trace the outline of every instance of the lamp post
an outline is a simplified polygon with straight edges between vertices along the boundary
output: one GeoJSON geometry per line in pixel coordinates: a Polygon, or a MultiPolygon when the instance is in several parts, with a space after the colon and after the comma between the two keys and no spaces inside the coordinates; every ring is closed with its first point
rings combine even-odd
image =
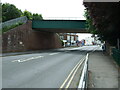
{"type": "Polygon", "coordinates": [[[71,32],[70,34],[70,47],[71,45],[71,32]]]}

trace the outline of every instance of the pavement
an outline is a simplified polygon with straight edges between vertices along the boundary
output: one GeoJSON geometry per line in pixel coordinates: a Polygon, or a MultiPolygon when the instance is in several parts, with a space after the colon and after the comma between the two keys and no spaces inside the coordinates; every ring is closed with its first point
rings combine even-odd
{"type": "MultiPolygon", "coordinates": [[[[27,54],[24,53],[20,55],[16,54],[14,56],[12,52],[11,56],[10,54],[3,57],[2,58],[2,84],[3,88],[60,88],[73,69],[84,56],[86,56],[87,52],[90,52],[96,49],[99,46],[83,46],[85,47],[71,48],[65,49],[67,48],[60,49],[36,52],[27,54]]],[[[68,85],[66,82],[64,85],[68,85]]],[[[78,79],[79,81],[79,76],[78,79]]],[[[76,84],[78,83],[77,81],[76,84]]]]}
{"type": "Polygon", "coordinates": [[[89,85],[88,83],[89,88],[88,90],[91,88],[110,88],[108,89],[113,88],[115,88],[115,90],[120,90],[120,89],[118,89],[120,85],[120,83],[118,82],[120,82],[118,77],[119,77],[120,74],[118,70],[119,69],[117,65],[114,61],[112,57],[108,56],[107,54],[103,54],[102,50],[100,49],[102,48],[98,48],[95,52],[90,53],[89,58],[88,66],[89,72],[89,85]]]}

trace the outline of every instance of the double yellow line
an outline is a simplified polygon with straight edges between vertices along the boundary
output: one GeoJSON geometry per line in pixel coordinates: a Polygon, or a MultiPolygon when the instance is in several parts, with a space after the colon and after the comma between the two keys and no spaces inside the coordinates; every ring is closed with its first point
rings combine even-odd
{"type": "MultiPolygon", "coordinates": [[[[88,54],[82,58],[72,70],[66,79],[61,86],[59,90],[62,90],[64,88],[67,90],[67,88],[69,88],[72,81],[75,75],[79,68],[83,63],[86,59],[86,56],[88,59],[88,54]]],[[[92,52],[89,53],[91,53],[97,50],[98,48],[99,47],[95,48],[92,52]]]]}
{"type": "Polygon", "coordinates": [[[84,56],[77,64],[72,70],[66,79],[60,87],[60,89],[58,90],[61,90],[63,88],[69,88],[70,85],[77,71],[82,64],[85,60],[86,56],[84,56]]]}

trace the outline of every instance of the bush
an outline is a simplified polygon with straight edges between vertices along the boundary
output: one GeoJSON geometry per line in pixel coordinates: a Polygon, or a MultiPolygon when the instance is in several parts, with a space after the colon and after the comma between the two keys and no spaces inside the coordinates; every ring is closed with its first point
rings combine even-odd
{"type": "Polygon", "coordinates": [[[63,40],[61,40],[62,46],[64,46],[64,44],[63,40]]]}
{"type": "Polygon", "coordinates": [[[9,31],[9,30],[14,28],[23,24],[24,23],[18,22],[20,23],[17,23],[13,25],[4,27],[3,29],[2,27],[2,33],[9,31]]]}

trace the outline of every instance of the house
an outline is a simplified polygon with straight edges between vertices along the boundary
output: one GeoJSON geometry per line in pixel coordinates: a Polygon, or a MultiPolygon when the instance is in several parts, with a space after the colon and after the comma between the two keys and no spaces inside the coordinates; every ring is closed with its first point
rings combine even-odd
{"type": "Polygon", "coordinates": [[[77,33],[59,33],[59,35],[61,39],[62,41],[63,39],[64,45],[65,46],[76,46],[76,41],[78,40],[78,36],[77,33]]]}

